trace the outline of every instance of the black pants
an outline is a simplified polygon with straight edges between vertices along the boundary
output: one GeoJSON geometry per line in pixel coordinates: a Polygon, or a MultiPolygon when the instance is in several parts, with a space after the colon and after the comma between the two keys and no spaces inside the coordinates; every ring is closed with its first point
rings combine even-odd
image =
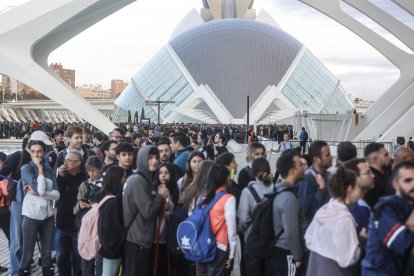
{"type": "Polygon", "coordinates": [[[274,247],[271,256],[265,259],[265,276],[291,276],[300,275],[296,268],[294,261],[293,256],[289,250],[282,249],[280,248],[274,247]]]}
{"type": "Polygon", "coordinates": [[[300,141],[300,146],[302,155],[303,154],[305,154],[306,148],[306,142],[304,141],[300,141]]]}
{"type": "Polygon", "coordinates": [[[226,252],[219,249],[217,249],[215,258],[213,261],[206,263],[198,263],[198,275],[201,276],[224,276],[226,257],[227,256],[226,252]]]}
{"type": "Polygon", "coordinates": [[[129,276],[151,276],[152,269],[151,264],[152,263],[151,256],[151,248],[145,248],[140,245],[126,241],[124,250],[125,254],[125,262],[124,275],[129,276]]]}

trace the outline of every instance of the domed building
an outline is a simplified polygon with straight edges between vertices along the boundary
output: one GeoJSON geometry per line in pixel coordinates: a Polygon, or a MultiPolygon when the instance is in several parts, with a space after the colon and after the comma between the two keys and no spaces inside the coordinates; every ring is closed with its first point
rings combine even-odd
{"type": "Polygon", "coordinates": [[[144,108],[146,116],[153,122],[157,122],[157,106],[147,105],[147,101],[169,101],[160,106],[160,118],[162,122],[235,123],[245,123],[247,119],[247,106],[249,110],[250,122],[260,124],[289,122],[297,111],[306,111],[310,113],[349,113],[355,108],[338,81],[318,60],[306,47],[293,37],[282,30],[267,12],[262,10],[257,16],[250,0],[227,1],[223,0],[204,0],[200,14],[193,10],[180,22],[174,31],[169,42],[132,78],[130,83],[116,101],[115,120],[125,121],[129,111],[134,112],[144,108]]]}

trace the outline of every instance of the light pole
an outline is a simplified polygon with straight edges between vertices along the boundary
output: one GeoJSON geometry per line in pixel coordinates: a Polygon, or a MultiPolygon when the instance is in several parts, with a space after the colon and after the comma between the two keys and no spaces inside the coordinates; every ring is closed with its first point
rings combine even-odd
{"type": "Polygon", "coordinates": [[[158,100],[154,101],[146,101],[146,105],[149,106],[157,106],[158,114],[157,113],[158,117],[158,124],[160,124],[160,112],[161,112],[160,108],[160,104],[163,103],[175,103],[175,101],[169,101],[158,100]]]}

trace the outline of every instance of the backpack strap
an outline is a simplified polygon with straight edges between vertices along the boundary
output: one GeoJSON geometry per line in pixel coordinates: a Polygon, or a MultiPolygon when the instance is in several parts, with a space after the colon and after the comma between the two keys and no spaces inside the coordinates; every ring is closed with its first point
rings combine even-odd
{"type": "MultiPolygon", "coordinates": [[[[215,194],[214,198],[202,209],[206,211],[204,212],[208,213],[210,210],[215,204],[219,199],[227,193],[227,192],[223,190],[215,194]]],[[[200,198],[199,203],[198,202],[197,207],[201,208],[201,203],[203,198],[203,194],[200,198]]]]}
{"type": "Polygon", "coordinates": [[[249,184],[248,189],[254,198],[257,204],[261,202],[262,201],[260,197],[252,185],[250,185],[249,184]]]}
{"type": "Polygon", "coordinates": [[[19,160],[17,166],[15,168],[15,175],[17,175],[22,165],[23,160],[23,156],[24,154],[22,149],[20,152],[19,150],[19,160]]]}

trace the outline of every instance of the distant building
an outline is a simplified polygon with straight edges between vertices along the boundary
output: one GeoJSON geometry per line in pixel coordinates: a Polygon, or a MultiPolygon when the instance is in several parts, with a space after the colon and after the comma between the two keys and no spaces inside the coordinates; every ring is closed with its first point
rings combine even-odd
{"type": "Polygon", "coordinates": [[[111,91],[107,89],[106,89],[101,85],[93,85],[89,84],[91,85],[85,85],[79,86],[75,88],[75,91],[83,97],[86,98],[111,98],[111,91]]]}
{"type": "Polygon", "coordinates": [[[128,83],[122,80],[114,79],[116,80],[111,80],[111,97],[114,98],[118,95],[122,93],[123,90],[127,87],[128,83]]]}
{"type": "MultiPolygon", "coordinates": [[[[2,80],[1,84],[2,88],[6,90],[9,89],[13,95],[17,93],[21,95],[40,96],[44,95],[29,86],[21,82],[6,75],[2,75],[2,80]]],[[[56,73],[64,80],[75,90],[75,70],[70,69],[66,69],[59,63],[53,63],[49,65],[52,70],[56,73]]]]}
{"type": "Polygon", "coordinates": [[[61,64],[61,63],[53,63],[49,65],[52,70],[56,73],[64,80],[74,89],[75,89],[75,70],[69,69],[65,69],[61,64]]]}

